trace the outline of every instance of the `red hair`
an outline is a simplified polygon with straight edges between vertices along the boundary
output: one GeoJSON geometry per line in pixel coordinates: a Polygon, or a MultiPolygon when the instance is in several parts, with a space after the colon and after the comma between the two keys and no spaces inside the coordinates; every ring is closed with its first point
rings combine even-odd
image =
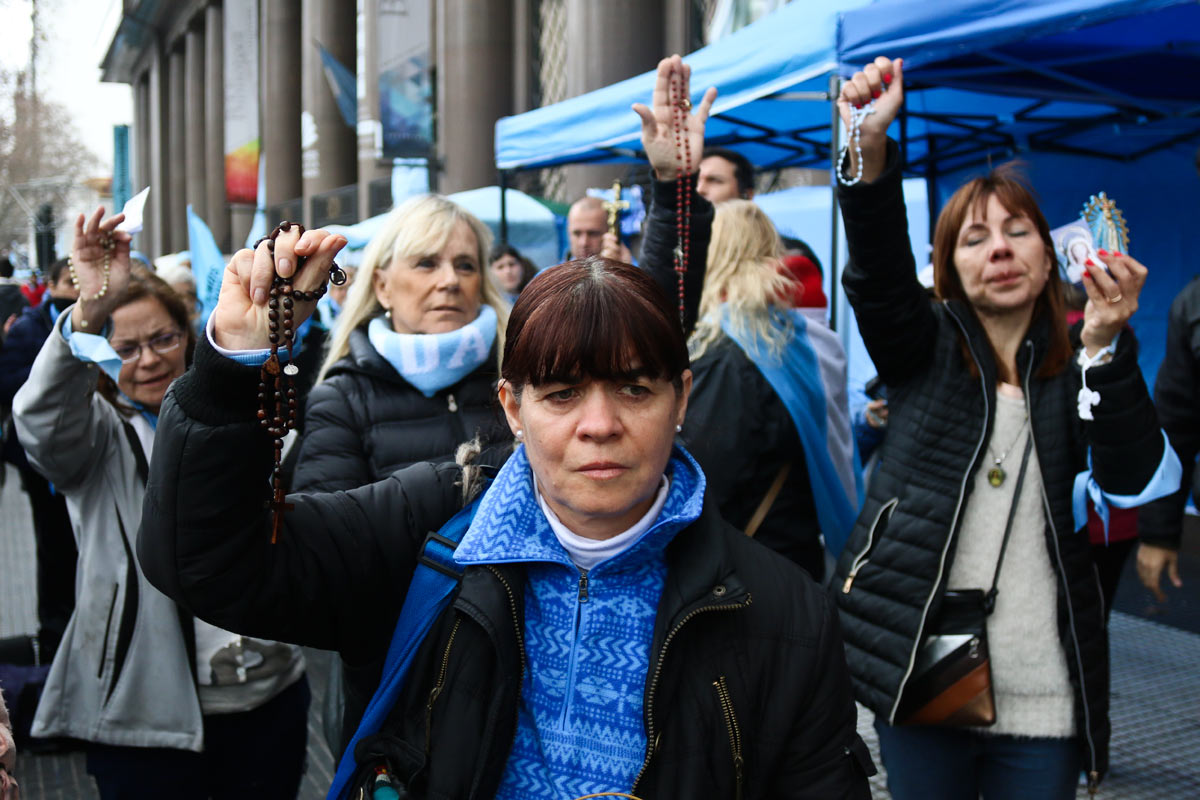
{"type": "Polygon", "coordinates": [[[622,379],[637,375],[669,380],[680,389],[682,373],[689,367],[688,352],[678,313],[656,282],[640,268],[598,256],[567,262],[539,273],[520,294],[509,316],[501,376],[519,392],[523,386],[575,381],[584,376],[596,379],[622,379]]]}
{"type": "MultiPolygon", "coordinates": [[[[1048,223],[1039,208],[1035,195],[1015,165],[1006,163],[982,177],[973,179],[958,189],[943,208],[938,218],[933,241],[933,270],[935,295],[942,300],[956,299],[973,308],[964,291],[954,260],[959,231],[972,212],[985,219],[988,201],[993,195],[1009,213],[1015,216],[1024,216],[1033,222],[1043,243],[1050,268],[1046,284],[1035,303],[1033,321],[1046,317],[1050,332],[1049,349],[1037,374],[1042,378],[1061,372],[1069,360],[1072,350],[1069,339],[1063,285],[1058,275],[1057,261],[1048,223]]],[[[963,342],[963,351],[973,375],[977,370],[963,342]]]]}

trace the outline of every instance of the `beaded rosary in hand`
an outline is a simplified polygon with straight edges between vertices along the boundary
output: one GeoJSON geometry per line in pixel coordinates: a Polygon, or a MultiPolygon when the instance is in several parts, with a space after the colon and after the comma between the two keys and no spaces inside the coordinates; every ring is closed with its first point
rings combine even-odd
{"type": "MultiPolygon", "coordinates": [[[[101,299],[107,293],[110,278],[112,254],[116,248],[116,244],[110,233],[101,233],[100,246],[103,250],[102,283],[101,287],[93,297],[85,297],[81,289],[80,282],[72,256],[68,256],[67,265],[71,282],[78,295],[78,301],[82,309],[83,303],[101,299]]],[[[80,327],[84,329],[88,327],[89,321],[85,318],[80,321],[80,327]]]]}
{"type": "Polygon", "coordinates": [[[685,294],[684,283],[688,265],[690,245],[690,214],[692,187],[690,140],[688,133],[688,118],[691,106],[682,77],[672,73],[670,90],[671,94],[672,119],[676,145],[676,156],[679,172],[676,184],[676,217],[677,241],[674,253],[674,265],[678,283],[678,308],[681,325],[685,324],[685,294]]]}
{"type": "MultiPolygon", "coordinates": [[[[308,259],[297,256],[293,278],[274,276],[268,299],[268,320],[270,355],[261,368],[258,398],[260,406],[257,415],[261,426],[274,441],[274,466],[272,478],[272,498],[267,505],[273,510],[271,544],[276,543],[281,529],[284,511],[293,507],[285,501],[281,471],[283,439],[296,424],[297,396],[293,381],[299,370],[292,361],[295,343],[293,302],[315,302],[327,292],[328,284],[324,283],[309,293],[294,289],[293,281],[303,268],[308,259]],[[286,349],[288,363],[281,365],[279,354],[281,342],[286,349]]],[[[267,236],[254,243],[254,250],[265,240],[273,261],[275,241],[279,234],[290,231],[294,225],[302,235],[305,228],[298,223],[283,221],[267,236]]],[[[335,262],[329,269],[329,281],[336,285],[345,284],[346,274],[335,262]]]]}

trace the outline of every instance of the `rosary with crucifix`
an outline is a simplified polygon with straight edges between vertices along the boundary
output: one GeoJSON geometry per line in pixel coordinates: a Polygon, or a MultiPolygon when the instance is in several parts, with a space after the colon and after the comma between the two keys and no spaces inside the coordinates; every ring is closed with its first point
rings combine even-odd
{"type": "MultiPolygon", "coordinates": [[[[309,292],[294,289],[293,281],[308,260],[298,255],[296,269],[291,279],[275,275],[270,289],[268,303],[269,357],[261,368],[258,394],[259,408],[257,415],[260,425],[274,441],[274,465],[272,477],[272,496],[267,505],[273,512],[271,543],[276,543],[281,530],[284,511],[293,507],[285,502],[281,470],[283,441],[288,431],[295,428],[298,401],[293,379],[300,371],[293,361],[295,345],[294,301],[315,302],[327,292],[328,282],[309,292]],[[280,353],[281,344],[285,351],[286,364],[281,362],[280,353]]],[[[289,232],[294,225],[303,234],[304,226],[284,220],[266,237],[255,242],[254,250],[265,240],[274,263],[275,241],[280,233],[289,232]]],[[[343,270],[335,262],[329,269],[329,280],[336,285],[343,285],[347,278],[343,270]]]]}

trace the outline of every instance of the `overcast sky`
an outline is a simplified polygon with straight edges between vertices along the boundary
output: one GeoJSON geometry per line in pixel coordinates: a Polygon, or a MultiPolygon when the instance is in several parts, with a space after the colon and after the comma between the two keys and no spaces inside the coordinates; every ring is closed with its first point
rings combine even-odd
{"type": "MultiPolygon", "coordinates": [[[[112,125],[132,123],[131,89],[128,85],[101,83],[99,65],[115,32],[120,12],[120,0],[38,0],[39,24],[44,35],[38,60],[39,92],[44,99],[64,105],[73,116],[81,141],[100,159],[106,173],[112,169],[112,125]]],[[[0,0],[0,62],[8,69],[28,66],[31,34],[31,0],[0,0]]]]}

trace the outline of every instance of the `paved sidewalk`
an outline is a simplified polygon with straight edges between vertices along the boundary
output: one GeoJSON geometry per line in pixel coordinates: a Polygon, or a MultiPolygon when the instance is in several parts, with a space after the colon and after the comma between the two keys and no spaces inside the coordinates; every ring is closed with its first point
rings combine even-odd
{"type": "MultiPolygon", "coordinates": [[[[1112,696],[1112,768],[1097,797],[1101,800],[1146,800],[1170,797],[1200,798],[1200,636],[1118,611],[1114,611],[1111,622],[1112,696]]],[[[0,625],[0,637],[29,632],[36,628],[33,539],[26,496],[20,491],[16,471],[8,468],[8,478],[0,495],[0,625]]],[[[17,775],[27,800],[96,800],[98,794],[84,770],[82,753],[53,755],[20,754],[17,775]]],[[[308,768],[301,789],[300,800],[322,799],[332,778],[333,759],[320,733],[320,714],[330,653],[308,651],[313,700],[309,723],[308,768]]],[[[871,713],[860,708],[859,729],[879,764],[871,713]]],[[[875,798],[889,798],[883,773],[872,780],[875,798]]],[[[1192,581],[1200,581],[1200,573],[1187,573],[1192,581]]],[[[1086,788],[1081,787],[1078,798],[1087,798],[1086,788]]]]}
{"type": "MultiPolygon", "coordinates": [[[[1200,636],[1115,611],[1110,621],[1112,674],[1111,693],[1111,720],[1113,732],[1110,749],[1111,768],[1096,797],[1100,800],[1153,800],[1200,797],[1200,671],[1200,636]]],[[[859,731],[870,747],[881,773],[871,780],[874,798],[889,798],[873,725],[873,714],[859,706],[859,731]]],[[[1089,798],[1085,785],[1077,793],[1078,800],[1089,798]]]]}

